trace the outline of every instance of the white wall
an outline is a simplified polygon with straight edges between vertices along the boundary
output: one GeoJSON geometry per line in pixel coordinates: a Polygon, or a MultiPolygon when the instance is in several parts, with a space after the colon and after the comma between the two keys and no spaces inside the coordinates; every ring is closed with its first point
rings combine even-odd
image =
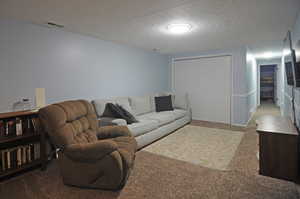
{"type": "Polygon", "coordinates": [[[157,53],[113,43],[82,35],[35,25],[28,23],[12,21],[0,21],[0,112],[7,111],[11,109],[13,103],[25,97],[33,100],[35,88],[46,88],[47,103],[52,103],[64,100],[81,98],[86,99],[102,98],[114,96],[120,96],[141,95],[169,90],[169,76],[168,57],[157,53]]]}
{"type": "Polygon", "coordinates": [[[246,61],[247,61],[246,71],[247,89],[247,99],[248,121],[250,120],[253,114],[254,113],[255,113],[258,103],[258,90],[257,92],[258,84],[258,80],[257,63],[255,58],[252,53],[250,49],[247,49],[246,61]]]}
{"type": "MultiPolygon", "coordinates": [[[[296,121],[298,127],[300,128],[300,88],[296,88],[295,91],[295,97],[296,121]]],[[[297,42],[300,40],[300,12],[299,12],[296,23],[295,24],[294,28],[292,32],[292,42],[295,47],[296,43],[297,42]]],[[[291,94],[291,90],[290,86],[286,85],[286,88],[285,93],[291,94]]]]}
{"type": "MultiPolygon", "coordinates": [[[[234,49],[220,50],[200,52],[188,53],[174,54],[170,56],[170,58],[191,57],[203,56],[218,55],[232,55],[233,62],[232,65],[232,77],[233,75],[232,84],[232,112],[231,117],[232,124],[245,126],[247,123],[249,118],[248,109],[248,93],[246,77],[246,58],[247,48],[236,48],[234,49]]],[[[209,90],[209,84],[208,87],[209,90]]]]}
{"type": "MultiPolygon", "coordinates": [[[[287,84],[285,70],[284,65],[284,61],[282,58],[281,63],[281,76],[282,74],[281,80],[282,84],[281,91],[282,98],[281,96],[281,106],[282,114],[285,116],[293,118],[292,109],[292,87],[288,85],[287,84]]],[[[295,90],[294,88],[295,96],[296,122],[298,127],[300,127],[300,88],[296,88],[295,90]]],[[[300,13],[299,13],[294,27],[292,31],[292,42],[295,47],[296,42],[300,40],[300,13]]]]}

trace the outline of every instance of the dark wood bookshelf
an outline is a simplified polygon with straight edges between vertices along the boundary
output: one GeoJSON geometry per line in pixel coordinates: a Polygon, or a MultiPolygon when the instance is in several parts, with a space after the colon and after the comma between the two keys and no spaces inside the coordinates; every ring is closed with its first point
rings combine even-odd
{"type": "Polygon", "coordinates": [[[35,160],[29,163],[23,165],[19,167],[13,169],[9,169],[5,171],[0,173],[0,181],[3,180],[4,180],[8,177],[10,177],[22,172],[24,172],[31,169],[37,167],[35,168],[41,167],[42,163],[42,160],[40,159],[36,160],[35,160]]]}
{"type": "MultiPolygon", "coordinates": [[[[0,133],[0,181],[4,180],[21,174],[29,170],[37,168],[45,169],[47,160],[45,146],[45,136],[42,132],[38,122],[38,123],[33,124],[33,118],[38,121],[38,112],[28,110],[30,111],[20,111],[16,112],[0,113],[0,121],[6,122],[11,121],[15,121],[17,117],[26,122],[32,123],[26,130],[22,122],[22,134],[20,135],[13,134],[4,135],[0,133]],[[3,166],[2,161],[7,164],[8,158],[5,160],[2,159],[2,153],[3,151],[7,152],[8,149],[11,157],[9,162],[11,163],[18,160],[14,159],[12,161],[12,154],[14,150],[22,150],[17,152],[19,157],[25,154],[26,158],[30,157],[30,152],[31,154],[31,160],[29,163],[27,160],[21,165],[16,166],[16,162],[14,162],[14,165],[9,166],[4,169],[1,166],[3,166]],[[35,154],[35,144],[39,144],[39,150],[37,148],[39,155],[37,160],[35,154]],[[8,168],[12,166],[14,168],[8,168]],[[29,148],[32,146],[34,148],[29,148]],[[33,152],[34,157],[32,157],[33,152]]],[[[16,157],[16,153],[14,157],[16,157]]]]}
{"type": "Polygon", "coordinates": [[[3,119],[9,119],[18,117],[27,116],[31,116],[38,115],[38,112],[36,111],[30,110],[26,110],[28,111],[22,111],[12,112],[0,113],[0,120],[3,119]]]}
{"type": "Polygon", "coordinates": [[[0,150],[3,149],[15,147],[24,144],[34,142],[39,142],[40,140],[41,135],[39,134],[25,134],[27,135],[17,136],[13,136],[0,138],[0,150]]]}

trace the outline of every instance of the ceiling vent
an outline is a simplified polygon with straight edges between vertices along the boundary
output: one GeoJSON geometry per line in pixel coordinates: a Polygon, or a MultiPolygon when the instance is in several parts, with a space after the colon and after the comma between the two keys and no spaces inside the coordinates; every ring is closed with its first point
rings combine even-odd
{"type": "Polygon", "coordinates": [[[59,24],[52,22],[48,22],[45,24],[49,27],[54,28],[64,28],[64,25],[59,24]]]}

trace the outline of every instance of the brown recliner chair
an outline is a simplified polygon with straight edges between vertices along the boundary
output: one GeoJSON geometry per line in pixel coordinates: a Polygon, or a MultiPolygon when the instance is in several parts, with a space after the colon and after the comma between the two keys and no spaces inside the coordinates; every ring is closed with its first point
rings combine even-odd
{"type": "Polygon", "coordinates": [[[63,178],[64,183],[70,185],[83,187],[116,190],[120,189],[124,186],[133,166],[135,154],[137,147],[136,141],[126,126],[111,126],[98,128],[97,118],[92,105],[88,102],[84,100],[68,101],[56,104],[50,105],[39,110],[39,115],[43,128],[49,135],[51,140],[56,147],[62,150],[58,153],[58,157],[61,174],[63,178]]]}

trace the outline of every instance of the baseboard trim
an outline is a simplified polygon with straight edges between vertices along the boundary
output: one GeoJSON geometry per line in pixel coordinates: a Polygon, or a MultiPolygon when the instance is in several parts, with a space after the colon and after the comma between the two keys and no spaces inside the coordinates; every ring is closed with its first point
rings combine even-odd
{"type": "Polygon", "coordinates": [[[236,123],[232,123],[232,126],[242,127],[246,128],[247,126],[247,124],[242,124],[236,123]]]}
{"type": "MultiPolygon", "coordinates": [[[[202,126],[204,124],[203,128],[204,127],[206,127],[205,123],[206,124],[207,124],[219,126],[220,127],[213,127],[214,128],[218,128],[222,127],[222,129],[231,128],[244,128],[247,126],[243,126],[238,124],[229,124],[225,123],[215,122],[200,120],[194,120],[196,119],[192,120],[191,125],[197,124],[198,125],[202,126]]],[[[212,128],[212,127],[208,127],[211,128],[212,128]]]]}

